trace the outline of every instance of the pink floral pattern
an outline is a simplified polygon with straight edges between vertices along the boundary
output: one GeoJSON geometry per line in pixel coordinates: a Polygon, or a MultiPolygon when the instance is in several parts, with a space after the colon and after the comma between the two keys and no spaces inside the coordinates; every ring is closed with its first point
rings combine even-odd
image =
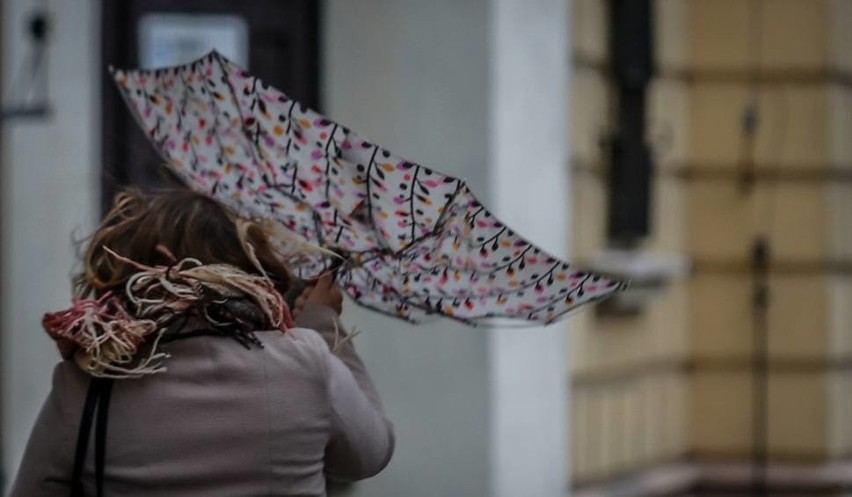
{"type": "MultiPolygon", "coordinates": [[[[349,257],[338,273],[338,283],[358,304],[414,322],[429,314],[441,314],[469,323],[496,317],[550,323],[581,305],[599,300],[625,287],[625,282],[578,270],[519,236],[480,204],[463,181],[402,158],[268,86],[214,51],[187,65],[156,70],[114,71],[113,75],[130,108],[169,166],[194,189],[209,193],[247,216],[273,218],[309,242],[330,248],[349,257]]],[[[313,277],[328,268],[330,259],[308,260],[299,268],[303,277],[313,277]]]]}

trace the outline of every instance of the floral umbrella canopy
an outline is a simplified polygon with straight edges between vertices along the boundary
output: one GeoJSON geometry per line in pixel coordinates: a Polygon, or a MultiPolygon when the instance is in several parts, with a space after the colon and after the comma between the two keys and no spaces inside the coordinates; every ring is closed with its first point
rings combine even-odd
{"type": "MultiPolygon", "coordinates": [[[[414,322],[428,314],[445,315],[470,324],[493,317],[549,323],[584,304],[600,300],[624,288],[627,283],[580,270],[545,252],[502,223],[478,201],[464,181],[402,158],[272,88],[214,51],[188,65],[152,70],[113,70],[114,79],[137,120],[173,171],[192,189],[209,194],[248,217],[272,219],[305,241],[334,251],[345,259],[338,269],[337,283],[360,305],[414,322]]],[[[308,279],[328,270],[336,259],[317,252],[298,263],[299,275],[308,279]]]]}

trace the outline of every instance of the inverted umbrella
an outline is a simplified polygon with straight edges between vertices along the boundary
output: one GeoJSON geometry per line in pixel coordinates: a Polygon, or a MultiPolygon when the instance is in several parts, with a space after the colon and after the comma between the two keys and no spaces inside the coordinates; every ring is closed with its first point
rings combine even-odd
{"type": "MultiPolygon", "coordinates": [[[[185,65],[154,70],[112,71],[117,85],[138,121],[169,166],[190,188],[209,194],[247,216],[273,219],[308,242],[333,250],[346,260],[338,269],[337,282],[359,305],[415,322],[427,314],[441,314],[469,323],[495,317],[549,323],[581,305],[601,299],[625,287],[625,282],[576,269],[529,242],[501,222],[479,202],[463,180],[443,174],[399,156],[293,100],[213,51],[200,59],[185,65]]],[[[327,270],[332,262],[325,256],[317,255],[299,263],[299,275],[308,279],[327,270]]]]}

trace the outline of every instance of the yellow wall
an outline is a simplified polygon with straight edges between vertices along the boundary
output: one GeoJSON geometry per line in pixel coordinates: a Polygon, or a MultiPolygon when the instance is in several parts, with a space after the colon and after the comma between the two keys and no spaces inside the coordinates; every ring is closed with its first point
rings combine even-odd
{"type": "Polygon", "coordinates": [[[840,420],[849,411],[841,396],[850,378],[849,320],[845,314],[852,303],[848,290],[852,257],[852,184],[848,181],[852,162],[850,147],[852,90],[848,49],[841,46],[852,24],[851,2],[820,0],[690,0],[691,58],[685,70],[690,73],[692,109],[690,126],[693,146],[686,168],[696,172],[690,187],[690,251],[696,266],[692,287],[691,325],[696,363],[693,392],[694,451],[700,456],[747,456],[749,448],[751,349],[749,249],[757,234],[769,235],[774,263],[770,280],[769,347],[771,378],[769,388],[769,448],[774,459],[819,460],[848,453],[852,448],[840,420]],[[743,104],[756,97],[760,118],[753,149],[757,180],[753,192],[745,195],[738,186],[736,173],[744,153],[738,126],[743,104]],[[724,405],[716,417],[706,414],[724,405]]]}
{"type": "MultiPolygon", "coordinates": [[[[573,392],[572,409],[573,480],[579,483],[599,480],[683,456],[688,450],[690,386],[686,368],[689,351],[689,286],[683,281],[672,284],[641,315],[625,318],[599,317],[593,310],[577,315],[572,322],[571,355],[573,392]]],[[[606,1],[597,0],[574,0],[574,32],[571,125],[574,183],[573,198],[575,257],[586,261],[606,246],[606,150],[602,144],[611,134],[613,94],[607,71],[606,1]]],[[[651,87],[650,126],[660,170],[672,171],[682,163],[689,148],[686,130],[690,107],[686,84],[674,78],[658,78],[651,87]]],[[[653,235],[643,246],[653,252],[681,253],[687,250],[688,204],[683,180],[672,174],[659,174],[654,181],[653,235]]],[[[668,41],[683,35],[674,21],[680,17],[680,5],[668,1],[670,7],[658,11],[660,57],[669,62],[681,58],[680,44],[668,41]]]]}
{"type": "MultiPolygon", "coordinates": [[[[575,483],[602,480],[691,454],[700,460],[743,459],[749,457],[752,416],[752,326],[750,252],[755,237],[768,235],[773,257],[770,280],[769,343],[769,445],[773,459],[820,460],[852,454],[852,328],[852,49],[852,2],[843,0],[654,0],[658,76],[651,89],[649,141],[654,148],[658,171],[654,181],[653,234],[642,248],[653,253],[688,254],[694,266],[690,277],[667,288],[640,317],[603,319],[591,311],[576,318],[571,342],[573,395],[573,472],[575,483]],[[752,98],[757,103],[759,123],[753,145],[742,138],[740,124],[743,108],[752,98]],[[746,157],[753,157],[757,177],[751,191],[741,189],[739,172],[746,157]]],[[[606,153],[600,144],[611,134],[613,95],[607,72],[606,0],[573,0],[574,69],[571,112],[574,185],[575,252],[581,260],[606,247],[606,153]]]]}

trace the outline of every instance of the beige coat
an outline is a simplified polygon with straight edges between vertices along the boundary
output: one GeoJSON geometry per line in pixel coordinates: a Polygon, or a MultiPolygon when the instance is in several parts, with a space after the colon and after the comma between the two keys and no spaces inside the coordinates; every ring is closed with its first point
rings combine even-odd
{"type": "MultiPolygon", "coordinates": [[[[386,467],[394,448],[393,428],[385,417],[374,387],[350,342],[336,356],[328,349],[335,339],[335,313],[327,307],[309,307],[298,317],[299,328],[286,332],[257,332],[265,348],[246,349],[233,339],[203,336],[178,340],[163,346],[173,356],[167,361],[168,372],[139,379],[116,380],[113,390],[107,435],[104,494],[109,497],[180,497],[325,496],[325,476],[352,481],[369,477],[386,467]]],[[[37,420],[10,497],[68,497],[75,445],[89,380],[72,362],[64,361],[55,367],[52,389],[37,420]]],[[[90,445],[83,480],[87,495],[94,495],[94,448],[90,445]]]]}

